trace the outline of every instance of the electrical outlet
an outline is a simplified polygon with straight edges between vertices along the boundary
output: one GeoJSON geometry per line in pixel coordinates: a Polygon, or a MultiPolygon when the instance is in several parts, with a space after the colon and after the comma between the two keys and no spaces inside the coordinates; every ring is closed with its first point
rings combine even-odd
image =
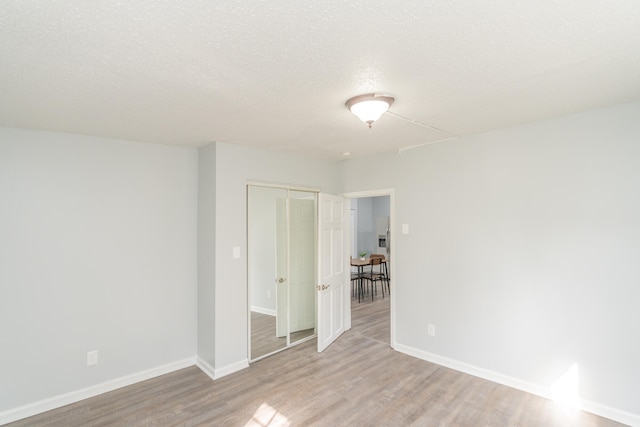
{"type": "Polygon", "coordinates": [[[87,352],[87,366],[89,366],[96,365],[98,362],[98,352],[96,349],[95,351],[91,351],[87,352]]]}
{"type": "Polygon", "coordinates": [[[428,324],[428,335],[431,336],[435,336],[436,334],[435,329],[435,325],[433,324],[428,324]]]}

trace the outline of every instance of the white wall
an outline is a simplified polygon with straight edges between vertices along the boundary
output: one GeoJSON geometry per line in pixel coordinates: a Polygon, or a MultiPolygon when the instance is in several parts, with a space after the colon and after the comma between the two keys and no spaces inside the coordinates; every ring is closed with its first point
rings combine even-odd
{"type": "Polygon", "coordinates": [[[8,410],[193,357],[196,352],[196,247],[197,151],[192,149],[45,132],[0,128],[0,413],[8,410]],[[98,349],[99,363],[91,367],[86,367],[86,352],[98,349]]]}
{"type": "Polygon", "coordinates": [[[640,423],[640,401],[637,386],[640,382],[640,285],[640,103],[633,103],[417,148],[401,155],[390,153],[365,159],[353,159],[344,164],[345,192],[394,187],[396,220],[394,225],[396,333],[398,347],[424,356],[463,363],[545,390],[575,363],[579,369],[579,394],[592,407],[636,414],[635,422],[640,423]],[[436,324],[436,337],[427,336],[427,323],[436,324]],[[410,235],[398,233],[403,222],[410,225],[410,235]]]}
{"type": "Polygon", "coordinates": [[[357,211],[357,247],[356,256],[358,256],[359,252],[364,251],[369,255],[373,253],[381,253],[386,255],[386,251],[378,248],[378,239],[380,230],[378,230],[378,219],[383,217],[388,218],[390,214],[390,196],[379,196],[375,197],[365,197],[351,200],[351,206],[357,211]]]}
{"type": "Polygon", "coordinates": [[[325,162],[299,156],[258,150],[225,143],[215,143],[216,155],[216,217],[215,304],[215,376],[223,375],[243,366],[247,361],[247,286],[246,185],[248,180],[271,182],[321,188],[324,192],[337,193],[340,180],[337,163],[325,162]],[[234,245],[241,248],[241,259],[232,259],[234,245]]]}
{"type": "Polygon", "coordinates": [[[357,252],[358,256],[362,252],[366,252],[368,256],[375,250],[373,236],[375,233],[375,221],[373,217],[373,198],[362,198],[357,200],[356,210],[357,218],[357,252]]]}
{"type": "Polygon", "coordinates": [[[215,318],[214,314],[215,306],[215,277],[216,237],[215,228],[216,206],[216,172],[215,168],[216,158],[215,145],[210,144],[198,150],[198,229],[197,233],[198,281],[197,303],[198,329],[197,333],[198,341],[198,360],[199,366],[209,372],[215,364],[215,318]]]}

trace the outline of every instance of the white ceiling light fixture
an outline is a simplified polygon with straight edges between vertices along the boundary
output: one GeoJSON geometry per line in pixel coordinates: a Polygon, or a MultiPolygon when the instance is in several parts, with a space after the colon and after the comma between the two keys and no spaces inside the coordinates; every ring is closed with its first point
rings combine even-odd
{"type": "Polygon", "coordinates": [[[394,97],[387,95],[382,95],[373,93],[371,94],[358,95],[347,100],[345,104],[348,109],[371,128],[373,123],[377,120],[387,111],[394,101],[394,97]]]}

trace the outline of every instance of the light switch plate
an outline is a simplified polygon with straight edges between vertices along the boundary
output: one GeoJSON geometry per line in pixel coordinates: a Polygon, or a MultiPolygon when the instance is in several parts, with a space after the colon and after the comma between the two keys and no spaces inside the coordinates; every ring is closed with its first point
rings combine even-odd
{"type": "Polygon", "coordinates": [[[98,351],[96,350],[92,351],[87,352],[87,366],[89,366],[96,365],[98,362],[98,351]]]}
{"type": "Polygon", "coordinates": [[[233,259],[239,259],[240,257],[240,247],[235,246],[234,248],[233,246],[233,259]]]}
{"type": "Polygon", "coordinates": [[[428,324],[428,335],[431,336],[435,336],[436,332],[435,331],[435,325],[433,324],[428,324]]]}
{"type": "Polygon", "coordinates": [[[407,235],[409,234],[409,225],[407,224],[402,224],[402,234],[407,235]]]}

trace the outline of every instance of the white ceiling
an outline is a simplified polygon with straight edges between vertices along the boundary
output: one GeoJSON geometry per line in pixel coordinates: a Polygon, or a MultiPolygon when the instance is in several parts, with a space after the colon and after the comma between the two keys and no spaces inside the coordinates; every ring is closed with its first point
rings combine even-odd
{"type": "Polygon", "coordinates": [[[343,103],[353,95],[380,91],[397,97],[392,113],[461,136],[553,117],[592,108],[640,100],[640,0],[508,0],[490,1],[468,0],[284,0],[262,1],[131,0],[113,1],[69,0],[3,0],[0,4],[0,125],[57,131],[158,143],[200,146],[215,141],[301,153],[327,159],[341,159],[344,150],[359,156],[442,140],[451,136],[386,114],[370,129],[347,110],[343,103]]]}

